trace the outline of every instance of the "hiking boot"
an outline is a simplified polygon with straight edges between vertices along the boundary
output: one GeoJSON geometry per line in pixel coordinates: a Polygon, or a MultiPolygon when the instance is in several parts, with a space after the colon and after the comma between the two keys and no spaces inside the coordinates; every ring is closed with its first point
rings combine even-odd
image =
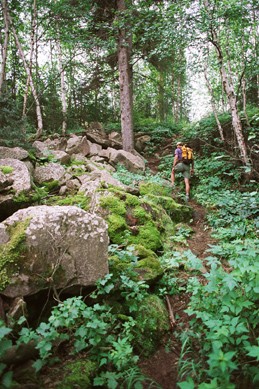
{"type": "Polygon", "coordinates": [[[190,200],[189,195],[186,195],[186,202],[190,202],[188,201],[190,200]]]}

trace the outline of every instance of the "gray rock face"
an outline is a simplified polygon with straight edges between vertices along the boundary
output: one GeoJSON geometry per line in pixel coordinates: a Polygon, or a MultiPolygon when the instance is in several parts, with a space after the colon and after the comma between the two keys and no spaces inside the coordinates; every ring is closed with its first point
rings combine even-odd
{"type": "Polygon", "coordinates": [[[89,154],[90,150],[90,146],[86,137],[84,136],[79,136],[73,135],[68,139],[67,144],[66,152],[70,155],[75,154],[81,154],[85,156],[89,154]]]}
{"type": "Polygon", "coordinates": [[[8,166],[12,168],[13,170],[12,172],[5,175],[4,179],[10,180],[11,185],[11,189],[13,189],[16,194],[22,191],[29,191],[31,188],[31,177],[28,168],[25,163],[17,159],[7,158],[3,159],[0,159],[0,166],[8,166]]]}
{"type": "Polygon", "coordinates": [[[27,151],[19,147],[10,148],[6,147],[0,146],[0,158],[4,159],[7,158],[22,160],[23,160],[29,157],[27,156],[29,155],[27,151]]]}
{"type": "Polygon", "coordinates": [[[127,152],[123,150],[117,150],[110,148],[106,150],[110,153],[109,157],[110,161],[116,164],[121,164],[125,166],[130,172],[134,172],[135,173],[141,171],[145,171],[145,163],[143,158],[138,155],[135,155],[129,152],[127,152]]]}
{"type": "Polygon", "coordinates": [[[108,246],[109,242],[106,222],[100,217],[95,214],[90,214],[75,206],[36,206],[20,210],[0,224],[0,252],[7,239],[8,231],[7,227],[23,221],[28,220],[28,226],[25,233],[25,247],[21,253],[19,262],[15,273],[11,275],[8,286],[1,293],[6,296],[12,298],[34,294],[40,290],[52,287],[59,289],[74,286],[85,286],[94,285],[96,280],[108,273],[108,246]]]}
{"type": "Polygon", "coordinates": [[[48,164],[43,166],[39,166],[35,168],[34,177],[35,182],[40,183],[54,181],[61,181],[65,174],[65,170],[64,167],[57,163],[50,163],[48,164]]]}

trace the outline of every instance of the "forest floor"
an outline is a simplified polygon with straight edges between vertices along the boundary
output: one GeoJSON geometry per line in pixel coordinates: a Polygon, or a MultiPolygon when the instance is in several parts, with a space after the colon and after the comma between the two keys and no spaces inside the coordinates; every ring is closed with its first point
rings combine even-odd
{"type": "MultiPolygon", "coordinates": [[[[186,292],[169,297],[170,304],[175,318],[175,323],[171,331],[165,338],[162,343],[154,354],[146,359],[140,356],[139,366],[143,374],[154,381],[154,385],[149,383],[143,386],[146,388],[158,388],[157,384],[163,389],[177,389],[177,382],[179,382],[178,362],[181,355],[181,346],[180,335],[184,330],[188,328],[190,317],[185,313],[189,300],[189,296],[186,292]]],[[[192,251],[201,260],[205,259],[208,254],[209,245],[215,243],[210,234],[210,230],[206,223],[206,210],[192,199],[188,203],[193,209],[193,218],[191,223],[192,233],[188,239],[186,248],[192,251]]],[[[31,389],[44,388],[53,389],[57,387],[63,376],[62,369],[60,370],[54,366],[46,366],[43,370],[41,377],[41,386],[36,382],[31,382],[24,385],[23,389],[31,389]]],[[[148,168],[156,175],[159,162],[159,157],[154,156],[148,160],[148,168]]],[[[184,285],[191,273],[179,268],[178,276],[184,285]]],[[[178,199],[181,194],[182,189],[179,187],[176,192],[172,193],[172,197],[178,199]]],[[[69,362],[70,358],[64,354],[64,363],[69,362]]],[[[201,270],[201,278],[205,280],[201,270]]],[[[205,272],[206,263],[205,262],[203,271],[205,272]]]]}
{"type": "MultiPolygon", "coordinates": [[[[178,361],[180,357],[181,349],[181,343],[178,335],[187,328],[188,328],[189,316],[184,312],[188,305],[189,298],[188,294],[183,294],[181,295],[170,296],[170,302],[176,321],[175,326],[172,330],[170,335],[165,339],[163,344],[160,347],[151,357],[140,363],[140,366],[144,374],[151,378],[160,385],[162,389],[177,389],[178,373],[178,361]]],[[[215,242],[211,236],[210,231],[206,223],[206,210],[193,200],[190,200],[189,204],[193,209],[193,220],[191,224],[193,232],[191,236],[187,241],[188,247],[199,259],[203,260],[208,254],[207,250],[215,242]]],[[[157,171],[158,162],[154,156],[148,163],[150,170],[156,173],[157,171]]],[[[180,271],[179,277],[183,278],[188,278],[188,274],[184,271],[180,271]]],[[[204,262],[204,273],[206,270],[204,262]]]]}

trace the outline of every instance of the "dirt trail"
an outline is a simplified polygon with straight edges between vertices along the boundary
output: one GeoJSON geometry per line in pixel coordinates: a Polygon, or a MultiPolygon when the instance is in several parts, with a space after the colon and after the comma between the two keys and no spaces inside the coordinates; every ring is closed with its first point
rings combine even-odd
{"type": "MultiPolygon", "coordinates": [[[[176,324],[170,336],[166,339],[164,344],[159,348],[153,356],[141,363],[141,368],[144,374],[150,377],[156,382],[161,385],[161,389],[177,389],[177,366],[181,349],[181,345],[177,333],[182,332],[183,328],[188,327],[189,318],[184,311],[187,307],[189,296],[187,295],[176,295],[170,297],[171,306],[172,306],[176,320],[176,324]]],[[[193,209],[193,220],[191,226],[194,232],[188,240],[188,247],[198,258],[203,259],[209,255],[207,251],[214,241],[210,235],[210,230],[206,223],[206,210],[200,205],[193,200],[191,200],[189,204],[193,209]]],[[[149,163],[149,168],[155,173],[157,172],[158,160],[157,162],[154,157],[149,163]]],[[[180,272],[178,277],[187,278],[189,275],[180,272]]]]}

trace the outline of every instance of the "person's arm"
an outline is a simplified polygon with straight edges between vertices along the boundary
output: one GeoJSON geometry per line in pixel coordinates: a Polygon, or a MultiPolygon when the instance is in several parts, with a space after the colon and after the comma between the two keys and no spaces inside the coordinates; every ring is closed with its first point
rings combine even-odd
{"type": "Polygon", "coordinates": [[[173,165],[173,170],[174,168],[178,162],[178,155],[176,151],[174,158],[173,165]]]}

